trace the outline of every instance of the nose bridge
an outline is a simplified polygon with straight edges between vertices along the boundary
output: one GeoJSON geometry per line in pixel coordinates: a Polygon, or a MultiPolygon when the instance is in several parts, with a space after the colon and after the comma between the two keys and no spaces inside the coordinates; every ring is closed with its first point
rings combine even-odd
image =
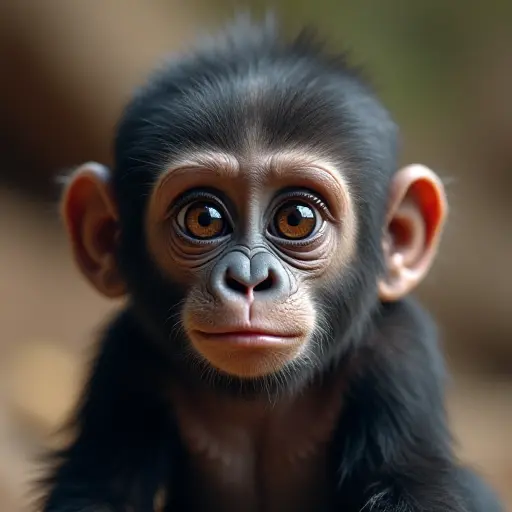
{"type": "MultiPolygon", "coordinates": [[[[262,186],[264,182],[262,175],[264,171],[264,166],[258,166],[258,172],[245,172],[245,189],[240,198],[240,207],[241,217],[237,233],[237,241],[242,247],[246,248],[252,253],[257,246],[261,245],[262,237],[262,210],[261,205],[265,200],[265,192],[262,186]],[[261,177],[256,178],[257,174],[261,177]]],[[[245,164],[243,167],[246,171],[253,166],[245,164]]]]}

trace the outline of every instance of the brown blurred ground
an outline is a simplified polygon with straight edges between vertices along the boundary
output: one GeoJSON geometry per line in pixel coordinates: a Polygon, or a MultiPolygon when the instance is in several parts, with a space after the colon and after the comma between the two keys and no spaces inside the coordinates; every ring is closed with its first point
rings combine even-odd
{"type": "MultiPolygon", "coordinates": [[[[0,345],[0,511],[21,512],[27,481],[35,475],[34,454],[50,441],[48,435],[68,411],[79,385],[86,355],[99,325],[115,306],[100,299],[80,279],[73,266],[57,216],[51,177],[71,165],[92,159],[109,163],[112,129],[121,108],[140,78],[169,50],[186,45],[199,18],[221,17],[224,2],[145,0],[46,0],[26,0],[0,3],[0,59],[4,70],[0,84],[0,345]]],[[[405,132],[404,161],[424,161],[450,179],[452,214],[437,267],[421,291],[422,298],[439,319],[449,360],[456,377],[450,392],[450,410],[461,444],[461,456],[477,464],[507,499],[512,511],[512,252],[512,207],[509,200],[512,187],[512,51],[511,10],[503,3],[463,2],[451,13],[442,1],[411,3],[408,9],[399,8],[401,2],[389,0],[381,12],[375,3],[371,11],[354,2],[315,2],[315,8],[290,8],[291,2],[282,1],[284,14],[293,22],[312,19],[327,31],[345,33],[382,81],[385,97],[405,132]]]]}

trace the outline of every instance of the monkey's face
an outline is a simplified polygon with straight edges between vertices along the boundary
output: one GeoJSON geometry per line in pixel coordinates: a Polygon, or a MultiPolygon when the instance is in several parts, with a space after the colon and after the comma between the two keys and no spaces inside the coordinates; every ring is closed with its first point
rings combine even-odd
{"type": "Polygon", "coordinates": [[[77,261],[84,275],[104,296],[117,297],[130,293],[149,326],[171,353],[185,354],[187,361],[199,362],[199,372],[204,375],[205,367],[221,375],[257,382],[271,375],[277,383],[285,377],[304,380],[315,368],[323,367],[350,342],[352,334],[362,328],[377,302],[398,300],[415,287],[427,273],[435,255],[447,207],[442,185],[435,174],[423,166],[410,166],[396,172],[389,186],[386,215],[370,217],[371,209],[364,209],[365,200],[341,166],[313,153],[279,152],[244,159],[227,152],[189,153],[187,158],[161,169],[143,202],[139,184],[132,200],[113,190],[108,170],[97,164],[86,164],[73,174],[61,204],[77,261]]]}
{"type": "Polygon", "coordinates": [[[146,226],[148,248],[157,266],[169,280],[182,286],[186,291],[181,317],[182,325],[196,355],[223,373],[242,378],[253,378],[275,373],[294,362],[311,361],[316,353],[313,334],[319,327],[319,313],[315,299],[334,277],[343,275],[355,253],[356,219],[348,185],[332,164],[312,155],[281,153],[258,159],[236,159],[234,155],[202,153],[176,164],[164,172],[154,188],[149,204],[146,226]]]}

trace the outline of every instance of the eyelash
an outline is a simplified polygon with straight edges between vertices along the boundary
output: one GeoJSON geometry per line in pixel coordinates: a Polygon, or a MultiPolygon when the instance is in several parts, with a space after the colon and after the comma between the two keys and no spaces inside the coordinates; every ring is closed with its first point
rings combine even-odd
{"type": "MultiPolygon", "coordinates": [[[[187,205],[202,199],[208,200],[222,207],[223,211],[227,213],[227,209],[215,194],[202,190],[198,190],[196,191],[191,191],[179,200],[169,209],[168,216],[180,210],[187,205]]],[[[292,191],[287,193],[280,195],[278,205],[273,208],[273,212],[285,202],[295,199],[303,200],[315,206],[323,213],[328,216],[329,214],[329,209],[326,203],[319,197],[315,194],[305,191],[292,191]]]]}
{"type": "Polygon", "coordinates": [[[310,204],[319,210],[323,217],[331,217],[329,209],[327,205],[321,198],[314,194],[306,191],[293,191],[280,196],[278,201],[276,205],[272,210],[271,219],[276,212],[283,204],[292,200],[301,200],[305,202],[310,204]]]}

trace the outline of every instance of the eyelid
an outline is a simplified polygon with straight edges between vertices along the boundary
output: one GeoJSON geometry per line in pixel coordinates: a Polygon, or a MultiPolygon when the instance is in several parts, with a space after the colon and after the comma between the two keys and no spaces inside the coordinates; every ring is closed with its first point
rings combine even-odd
{"type": "Polygon", "coordinates": [[[233,225],[232,218],[228,209],[223,201],[216,194],[203,190],[198,189],[194,190],[190,190],[183,195],[168,208],[165,218],[176,217],[184,207],[190,206],[195,202],[203,200],[205,202],[211,202],[218,206],[226,216],[230,224],[233,225]]]}
{"type": "Polygon", "coordinates": [[[303,201],[309,203],[317,209],[321,215],[331,221],[335,221],[330,211],[326,201],[317,194],[314,193],[307,190],[294,190],[285,193],[278,196],[274,202],[274,205],[271,211],[271,218],[274,216],[278,209],[282,207],[287,202],[294,200],[303,201]]]}

